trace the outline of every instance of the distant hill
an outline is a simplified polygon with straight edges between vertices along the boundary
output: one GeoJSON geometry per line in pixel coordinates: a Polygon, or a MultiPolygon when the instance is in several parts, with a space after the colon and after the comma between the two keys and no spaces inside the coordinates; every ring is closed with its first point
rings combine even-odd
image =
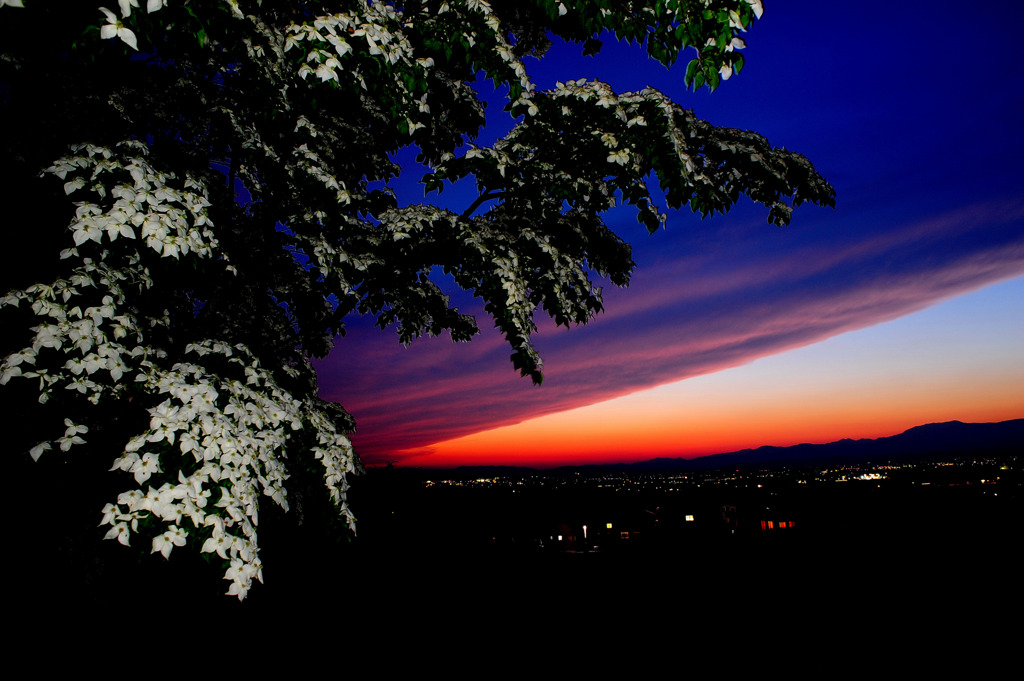
{"type": "MultiPolygon", "coordinates": [[[[631,464],[594,465],[560,468],[565,471],[657,471],[662,472],[704,470],[741,466],[792,463],[809,464],[816,461],[837,463],[906,457],[943,456],[963,454],[983,455],[1024,454],[1024,418],[995,423],[966,423],[954,421],[916,426],[896,435],[875,439],[846,439],[824,444],[800,444],[786,447],[768,446],[687,459],[662,457],[631,464]]],[[[474,466],[452,469],[446,472],[458,478],[512,476],[531,472],[531,468],[506,466],[474,466]]]]}
{"type": "Polygon", "coordinates": [[[689,459],[677,458],[658,458],[627,466],[633,470],[708,469],[745,465],[796,462],[808,463],[814,460],[843,460],[856,461],[869,459],[966,454],[987,455],[1024,453],[1024,418],[995,423],[966,423],[954,421],[916,426],[894,436],[872,439],[846,439],[824,444],[800,444],[787,447],[767,446],[689,459]]]}

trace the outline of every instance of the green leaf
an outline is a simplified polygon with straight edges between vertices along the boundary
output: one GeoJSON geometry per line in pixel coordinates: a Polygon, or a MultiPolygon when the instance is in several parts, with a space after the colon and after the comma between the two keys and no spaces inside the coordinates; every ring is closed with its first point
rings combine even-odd
{"type": "MultiPolygon", "coordinates": [[[[698,59],[693,59],[688,64],[684,78],[684,84],[688,87],[695,82],[694,79],[698,72],[699,64],[698,59]]],[[[694,86],[695,89],[700,86],[694,86]]]]}
{"type": "Polygon", "coordinates": [[[688,35],[686,27],[684,24],[680,24],[675,28],[674,33],[675,38],[679,42],[682,47],[688,46],[688,35]]]}
{"type": "Polygon", "coordinates": [[[589,37],[583,44],[583,56],[591,56],[599,53],[603,46],[603,42],[593,37],[589,37]]]}
{"type": "Polygon", "coordinates": [[[659,43],[651,39],[648,43],[648,53],[656,60],[664,64],[666,60],[666,55],[664,47],[659,43]]]}

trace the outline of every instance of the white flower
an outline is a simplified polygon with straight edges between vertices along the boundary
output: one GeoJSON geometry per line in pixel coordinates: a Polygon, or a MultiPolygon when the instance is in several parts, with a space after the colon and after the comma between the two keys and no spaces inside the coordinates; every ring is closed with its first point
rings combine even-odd
{"type": "Polygon", "coordinates": [[[7,6],[23,8],[22,0],[0,0],[0,7],[7,6]]]}
{"type": "Polygon", "coordinates": [[[126,451],[122,456],[115,460],[113,465],[110,471],[119,470],[130,471],[132,468],[140,459],[139,455],[133,451],[129,452],[126,451]]]}
{"type": "Polygon", "coordinates": [[[231,541],[222,534],[209,537],[202,547],[201,552],[206,553],[216,552],[221,558],[226,559],[228,558],[226,551],[231,545],[231,541]]]}
{"type": "Polygon", "coordinates": [[[172,524],[167,531],[153,539],[151,554],[159,551],[167,560],[174,546],[184,546],[187,533],[182,529],[172,524]]]}
{"type": "Polygon", "coordinates": [[[129,546],[129,528],[125,522],[120,522],[112,527],[105,535],[104,539],[109,539],[116,538],[122,545],[129,546]]]}
{"type": "Polygon", "coordinates": [[[121,10],[122,17],[127,17],[130,15],[132,7],[138,7],[138,0],[118,0],[120,10],[121,10]]]}
{"type": "Polygon", "coordinates": [[[107,16],[108,23],[101,28],[100,34],[102,39],[110,39],[117,37],[134,49],[138,51],[137,41],[135,35],[130,29],[126,28],[113,12],[104,7],[98,8],[107,16]]]}
{"type": "Polygon", "coordinates": [[[64,437],[57,440],[60,444],[60,449],[65,452],[69,450],[72,445],[79,444],[83,444],[86,442],[77,434],[88,432],[88,426],[74,424],[69,418],[64,420],[67,427],[64,437]]]}
{"type": "Polygon", "coordinates": [[[624,149],[611,153],[607,158],[608,162],[624,165],[629,162],[629,152],[624,149]]]}
{"type": "Polygon", "coordinates": [[[114,504],[107,503],[103,508],[102,511],[104,515],[99,525],[111,524],[113,525],[116,518],[121,515],[120,509],[114,504]]]}
{"type": "Polygon", "coordinates": [[[250,564],[238,559],[232,559],[231,564],[225,575],[225,579],[233,580],[226,595],[235,595],[241,600],[243,600],[251,586],[252,578],[258,574],[258,568],[250,564]]]}
{"type": "Polygon", "coordinates": [[[50,442],[42,442],[33,447],[30,451],[30,455],[32,456],[33,460],[38,461],[43,451],[46,451],[52,449],[52,446],[50,442]]]}
{"type": "Polygon", "coordinates": [[[158,455],[147,453],[132,465],[129,471],[133,473],[137,482],[141,484],[150,478],[152,474],[161,471],[158,455]]]}
{"type": "Polygon", "coordinates": [[[126,492],[120,494],[117,500],[118,504],[127,506],[131,509],[134,510],[145,498],[141,491],[136,489],[126,492]]]}
{"type": "Polygon", "coordinates": [[[0,385],[5,385],[10,379],[10,378],[22,375],[22,371],[20,366],[4,365],[2,375],[0,375],[0,385]]]}

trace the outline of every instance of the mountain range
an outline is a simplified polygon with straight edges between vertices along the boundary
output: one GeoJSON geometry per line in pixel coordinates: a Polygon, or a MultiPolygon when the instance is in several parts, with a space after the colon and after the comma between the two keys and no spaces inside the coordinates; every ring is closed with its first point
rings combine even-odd
{"type": "Polygon", "coordinates": [[[628,468],[661,470],[670,468],[705,469],[742,465],[842,459],[852,461],[870,459],[929,456],[1019,454],[1024,452],[1024,418],[994,423],[966,423],[954,421],[916,426],[896,435],[874,439],[846,439],[824,444],[807,443],[784,447],[767,446],[688,459],[663,457],[633,464],[628,468]]]}
{"type": "MultiPolygon", "coordinates": [[[[874,439],[847,439],[821,444],[807,443],[783,447],[767,446],[693,458],[661,457],[630,464],[596,465],[564,467],[575,471],[620,470],[663,472],[703,470],[741,466],[792,463],[805,464],[820,461],[852,463],[867,460],[966,455],[988,456],[1024,453],[1024,418],[994,423],[966,423],[954,421],[916,426],[896,435],[874,439]]],[[[498,466],[474,466],[455,469],[461,476],[491,476],[530,470],[522,467],[498,466]]]]}

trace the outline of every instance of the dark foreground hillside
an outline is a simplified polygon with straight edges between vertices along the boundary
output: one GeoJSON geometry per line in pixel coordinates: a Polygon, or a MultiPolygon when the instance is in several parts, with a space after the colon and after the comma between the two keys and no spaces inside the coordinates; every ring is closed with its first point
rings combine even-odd
{"type": "Polygon", "coordinates": [[[1019,464],[1015,461],[931,468],[915,474],[892,472],[884,479],[809,480],[802,471],[713,474],[697,479],[590,480],[533,478],[531,482],[433,481],[402,471],[372,471],[352,490],[361,528],[354,541],[328,542],[314,517],[299,527],[268,512],[261,520],[265,585],[257,585],[243,604],[222,594],[228,587],[216,568],[181,550],[167,561],[56,526],[20,525],[7,554],[10,571],[7,612],[25,621],[59,623],[77,636],[97,634],[67,623],[89,621],[174,628],[188,622],[270,623],[294,634],[336,617],[352,641],[434,639],[485,640],[498,647],[580,635],[609,637],[738,631],[793,641],[824,637],[903,637],[908,630],[941,642],[985,639],[993,646],[1015,632],[1011,623],[1024,603],[1018,552],[1024,519],[1019,464]]]}

